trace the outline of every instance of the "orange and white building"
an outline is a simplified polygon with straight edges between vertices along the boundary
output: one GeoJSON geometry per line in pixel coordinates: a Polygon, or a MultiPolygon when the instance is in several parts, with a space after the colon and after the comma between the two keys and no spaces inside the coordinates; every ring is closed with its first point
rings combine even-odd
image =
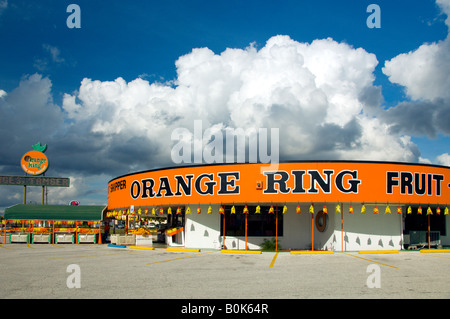
{"type": "Polygon", "coordinates": [[[450,245],[450,233],[446,230],[450,220],[449,210],[450,200],[450,168],[443,166],[388,162],[350,161],[312,161],[308,162],[288,162],[276,164],[219,164],[177,167],[145,171],[116,177],[108,183],[107,217],[130,214],[148,214],[165,218],[178,226],[167,233],[183,237],[179,243],[187,248],[259,249],[265,239],[275,239],[282,249],[344,251],[405,249],[409,246],[432,245],[450,245]]]}

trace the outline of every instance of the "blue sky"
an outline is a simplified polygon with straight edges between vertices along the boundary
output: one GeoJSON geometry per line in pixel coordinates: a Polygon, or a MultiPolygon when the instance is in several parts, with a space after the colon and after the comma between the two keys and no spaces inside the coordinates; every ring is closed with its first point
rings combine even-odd
{"type": "MultiPolygon", "coordinates": [[[[128,1],[28,1],[0,0],[0,112],[3,132],[2,143],[8,151],[1,153],[0,175],[22,174],[15,164],[38,140],[49,145],[49,152],[55,163],[48,175],[71,176],[75,177],[74,190],[54,194],[55,202],[75,199],[87,203],[104,203],[106,199],[106,182],[119,174],[170,164],[170,159],[159,160],[167,155],[157,153],[162,148],[156,141],[157,137],[124,130],[104,133],[105,121],[94,123],[71,111],[69,95],[82,112],[93,115],[94,105],[106,109],[114,103],[111,113],[124,115],[140,105],[114,104],[116,100],[94,94],[95,89],[122,78],[127,86],[138,78],[147,81],[148,87],[159,82],[166,90],[184,87],[182,74],[191,67],[185,58],[200,59],[206,56],[192,52],[196,48],[209,48],[219,59],[228,48],[246,50],[252,45],[261,54],[270,39],[279,35],[289,36],[290,40],[282,39],[283,45],[297,47],[301,44],[331,38],[333,43],[323,44],[331,48],[335,44],[349,46],[341,49],[354,54],[359,47],[364,51],[367,73],[364,79],[374,75],[361,92],[372,92],[371,97],[377,101],[367,114],[354,131],[359,132],[366,128],[362,125],[374,117],[390,128],[385,140],[396,139],[411,156],[392,155],[380,156],[380,160],[406,160],[448,165],[449,131],[437,119],[446,117],[450,101],[444,87],[449,87],[448,79],[440,83],[444,88],[430,95],[401,70],[410,71],[426,53],[415,52],[424,45],[438,44],[439,54],[429,55],[436,60],[433,66],[446,72],[449,59],[446,22],[449,3],[443,0],[438,4],[432,0],[411,1],[401,0],[299,1],[255,1],[206,1],[202,0],[128,1]],[[400,119],[401,113],[423,114],[429,106],[436,114],[425,124],[437,129],[422,130],[404,127],[412,121],[406,116],[400,119]],[[81,29],[71,29],[66,26],[67,8],[70,3],[79,4],[81,11],[81,29]],[[368,4],[377,3],[381,10],[381,28],[367,28],[368,4]],[[95,156],[119,158],[98,171],[95,156]],[[78,163],[71,163],[70,150],[79,150],[78,163]],[[83,79],[99,81],[82,95],[81,90],[90,86],[83,79]],[[29,90],[37,90],[31,96],[26,107],[22,101],[29,90]],[[394,61],[384,73],[385,61],[394,61]],[[6,119],[14,111],[21,116],[6,119]],[[28,108],[40,111],[33,117],[28,108]],[[378,62],[372,69],[371,56],[378,62]],[[133,161],[137,156],[143,156],[143,161],[133,161]],[[134,148],[130,141],[139,141],[134,148]],[[393,109],[389,114],[382,110],[393,109]],[[129,161],[127,154],[134,157],[129,161]]],[[[289,153],[286,158],[343,159],[342,154],[312,148],[314,152],[289,153]]],[[[0,209],[20,201],[19,190],[0,186],[4,194],[0,198],[0,209]]],[[[354,149],[343,150],[355,155],[350,159],[367,159],[362,147],[357,153],[354,149]]],[[[172,113],[174,118],[183,117],[190,109],[178,109],[172,113]]],[[[118,118],[109,120],[111,125],[120,125],[118,118]]],[[[372,146],[383,148],[375,139],[372,146]]],[[[213,75],[215,70],[205,70],[207,75],[213,75]]],[[[191,78],[188,83],[196,83],[198,79],[191,78]]],[[[209,125],[217,125],[217,121],[210,120],[209,125]]],[[[361,144],[363,134],[356,139],[361,144]]],[[[341,124],[344,131],[347,119],[341,124]]],[[[168,109],[164,116],[171,117],[168,109]]],[[[397,147],[389,144],[385,149],[397,147]]],[[[165,100],[170,105],[172,97],[165,100]]]]}
{"type": "MultiPolygon", "coordinates": [[[[402,53],[417,49],[422,43],[443,40],[447,34],[444,18],[434,1],[362,1],[358,0],[342,1],[237,1],[138,1],[128,2],[115,0],[106,2],[100,1],[9,1],[0,21],[0,33],[5,50],[1,50],[0,61],[1,71],[0,86],[5,90],[10,90],[17,86],[23,75],[41,71],[36,66],[36,59],[49,58],[42,45],[47,44],[58,48],[63,62],[49,64],[41,73],[51,77],[57,100],[60,93],[77,89],[83,77],[101,80],[113,80],[119,76],[128,81],[146,73],[150,80],[169,80],[175,77],[174,61],[180,56],[190,52],[192,48],[207,47],[218,54],[227,48],[243,48],[254,42],[261,47],[272,35],[285,34],[302,43],[329,37],[376,54],[379,64],[377,70],[377,83],[387,84],[379,70],[382,62],[402,53]],[[371,2],[380,4],[382,25],[381,29],[369,29],[366,25],[367,14],[366,9],[371,2]],[[69,29],[66,25],[66,19],[70,14],[65,11],[70,3],[77,3],[81,9],[81,29],[69,29]]],[[[394,103],[402,98],[400,87],[383,87],[387,103],[394,103]]]]}

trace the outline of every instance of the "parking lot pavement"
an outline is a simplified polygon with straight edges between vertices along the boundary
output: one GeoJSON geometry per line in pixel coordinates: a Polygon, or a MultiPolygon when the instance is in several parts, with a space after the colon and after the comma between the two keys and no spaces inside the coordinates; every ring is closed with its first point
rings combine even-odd
{"type": "Polygon", "coordinates": [[[0,298],[108,298],[193,299],[254,299],[361,298],[365,299],[380,298],[428,298],[450,298],[450,253],[440,253],[426,254],[418,252],[402,252],[395,254],[359,254],[355,252],[336,253],[328,255],[292,255],[288,252],[266,252],[254,255],[235,253],[225,254],[215,250],[202,250],[198,252],[168,251],[164,249],[147,250],[109,247],[105,245],[42,245],[6,244],[0,246],[0,298]]]}

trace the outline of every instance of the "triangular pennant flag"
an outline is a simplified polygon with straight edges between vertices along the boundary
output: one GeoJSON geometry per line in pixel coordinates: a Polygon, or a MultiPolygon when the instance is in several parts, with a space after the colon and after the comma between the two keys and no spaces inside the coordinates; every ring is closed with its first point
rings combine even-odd
{"type": "Polygon", "coordinates": [[[138,215],[141,215],[142,214],[142,210],[140,207],[138,210],[138,215]]]}
{"type": "Polygon", "coordinates": [[[163,207],[160,207],[159,214],[163,214],[163,207]]]}
{"type": "Polygon", "coordinates": [[[273,214],[274,213],[274,209],[272,204],[269,210],[269,214],[273,214]]]}
{"type": "Polygon", "coordinates": [[[172,210],[170,206],[167,211],[167,214],[170,215],[172,214],[172,210]]]}
{"type": "Polygon", "coordinates": [[[189,206],[188,206],[186,210],[186,214],[191,214],[191,210],[189,206]]]}
{"type": "Polygon", "coordinates": [[[200,214],[201,213],[201,209],[199,205],[197,209],[197,214],[200,214]]]}
{"type": "Polygon", "coordinates": [[[422,215],[422,208],[420,205],[417,212],[419,215],[422,215]]]}
{"type": "Polygon", "coordinates": [[[208,208],[207,214],[212,214],[212,208],[210,205],[208,208]]]}
{"type": "Polygon", "coordinates": [[[389,205],[387,205],[385,210],[385,214],[391,214],[391,209],[390,211],[389,205]]]}
{"type": "Polygon", "coordinates": [[[219,210],[219,214],[224,214],[224,210],[223,206],[220,206],[219,210]]]}
{"type": "Polygon", "coordinates": [[[449,214],[449,210],[447,206],[444,211],[444,215],[448,215],[449,214]]]}
{"type": "Polygon", "coordinates": [[[297,205],[296,210],[297,215],[298,214],[301,213],[301,209],[299,205],[297,205]]]}
{"type": "Polygon", "coordinates": [[[261,210],[260,206],[258,205],[256,208],[255,212],[256,214],[260,214],[261,210]]]}
{"type": "Polygon", "coordinates": [[[433,215],[432,211],[430,207],[428,207],[427,211],[427,215],[433,215]]]}
{"type": "Polygon", "coordinates": [[[177,215],[181,214],[181,209],[182,208],[178,207],[176,213],[177,215]]]}
{"type": "Polygon", "coordinates": [[[236,210],[235,212],[235,206],[233,205],[231,209],[231,214],[235,214],[236,210]]]}
{"type": "Polygon", "coordinates": [[[323,207],[323,213],[327,214],[327,208],[325,204],[323,207]]]}
{"type": "Polygon", "coordinates": [[[309,208],[309,213],[314,214],[314,207],[312,203],[309,208]]]}
{"type": "Polygon", "coordinates": [[[436,212],[437,215],[440,215],[441,210],[440,207],[437,207],[436,212]]]}
{"type": "Polygon", "coordinates": [[[336,213],[341,213],[341,208],[339,204],[336,206],[336,213]]]}
{"type": "Polygon", "coordinates": [[[412,209],[410,205],[407,209],[407,214],[412,214],[412,209]]]}
{"type": "Polygon", "coordinates": [[[379,214],[379,211],[377,205],[375,205],[373,212],[373,214],[379,214]]]}
{"type": "Polygon", "coordinates": [[[365,213],[366,212],[366,208],[364,204],[363,204],[361,208],[361,213],[365,213]]]}
{"type": "Polygon", "coordinates": [[[282,214],[283,213],[284,215],[287,211],[287,207],[286,204],[283,208],[282,214]]]}
{"type": "Polygon", "coordinates": [[[145,209],[144,214],[147,215],[148,215],[148,209],[145,209]]]}
{"type": "Polygon", "coordinates": [[[354,213],[354,210],[352,205],[350,205],[349,209],[349,213],[352,214],[354,213]]]}
{"type": "Polygon", "coordinates": [[[243,210],[243,211],[244,214],[248,214],[249,210],[248,212],[248,208],[246,204],[243,210]]]}
{"type": "Polygon", "coordinates": [[[152,208],[152,215],[155,215],[156,211],[155,213],[155,208],[152,208]]]}
{"type": "Polygon", "coordinates": [[[397,210],[397,214],[402,214],[402,211],[401,206],[398,206],[397,210]]]}

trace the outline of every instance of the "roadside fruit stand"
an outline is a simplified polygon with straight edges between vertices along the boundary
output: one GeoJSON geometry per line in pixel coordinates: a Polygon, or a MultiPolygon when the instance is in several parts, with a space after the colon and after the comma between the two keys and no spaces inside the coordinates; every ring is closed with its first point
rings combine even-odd
{"type": "Polygon", "coordinates": [[[53,244],[72,243],[97,243],[101,244],[101,223],[105,207],[101,206],[41,205],[29,205],[21,204],[7,208],[2,223],[2,231],[1,242],[6,243],[49,243],[53,244]]]}
{"type": "Polygon", "coordinates": [[[112,244],[125,245],[152,246],[154,241],[156,241],[158,237],[158,230],[155,225],[155,223],[162,224],[166,217],[156,216],[155,210],[149,213],[148,209],[135,211],[123,210],[107,212],[105,218],[112,219],[117,223],[117,221],[123,221],[125,224],[124,234],[112,234],[110,237],[112,244]]]}

